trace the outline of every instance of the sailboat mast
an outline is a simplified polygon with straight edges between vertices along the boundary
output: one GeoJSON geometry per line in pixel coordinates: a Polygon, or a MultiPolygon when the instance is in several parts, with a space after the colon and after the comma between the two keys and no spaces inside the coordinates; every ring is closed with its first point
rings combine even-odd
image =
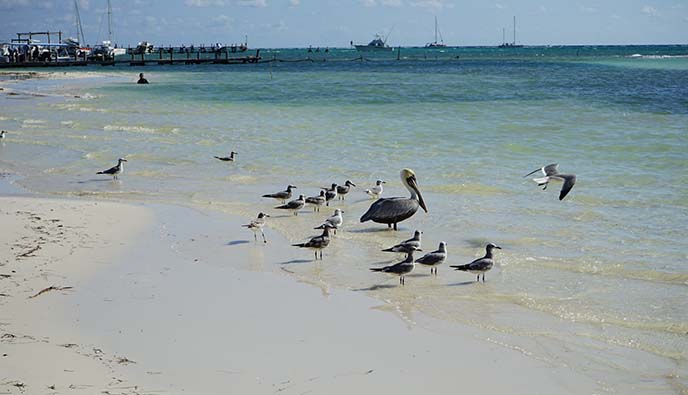
{"type": "Polygon", "coordinates": [[[438,41],[438,27],[437,18],[435,15],[435,43],[439,42],[438,41]]]}
{"type": "Polygon", "coordinates": [[[110,0],[107,1],[108,23],[108,39],[112,44],[112,9],[110,0]]]}
{"type": "Polygon", "coordinates": [[[517,44],[516,43],[516,18],[514,15],[513,20],[513,45],[517,44]]]}
{"type": "Polygon", "coordinates": [[[75,0],[74,3],[75,7],[76,25],[76,29],[77,41],[80,45],[84,45],[85,38],[83,33],[82,22],[81,24],[80,14],[78,6],[78,0],[75,0]]]}
{"type": "Polygon", "coordinates": [[[505,38],[505,29],[503,26],[503,37],[502,44],[505,44],[506,43],[505,38]]]}

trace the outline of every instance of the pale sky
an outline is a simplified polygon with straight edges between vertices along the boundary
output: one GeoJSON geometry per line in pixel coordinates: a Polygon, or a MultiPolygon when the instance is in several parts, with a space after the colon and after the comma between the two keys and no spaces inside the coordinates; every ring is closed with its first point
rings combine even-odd
{"type": "MultiPolygon", "coordinates": [[[[688,0],[488,0],[471,2],[458,0],[112,0],[115,41],[124,46],[145,40],[157,45],[228,43],[241,42],[247,34],[250,47],[346,47],[352,39],[356,43],[368,43],[375,33],[389,34],[388,43],[393,46],[417,46],[434,40],[434,16],[438,17],[441,34],[448,45],[496,45],[502,41],[502,27],[507,29],[507,41],[511,41],[512,17],[517,16],[517,42],[528,45],[557,44],[688,44],[688,0]]],[[[70,36],[76,36],[74,0],[0,0],[0,42],[16,37],[15,32],[53,30],[63,30],[70,36]]],[[[107,38],[106,0],[78,0],[87,43],[92,45],[107,38]]]]}

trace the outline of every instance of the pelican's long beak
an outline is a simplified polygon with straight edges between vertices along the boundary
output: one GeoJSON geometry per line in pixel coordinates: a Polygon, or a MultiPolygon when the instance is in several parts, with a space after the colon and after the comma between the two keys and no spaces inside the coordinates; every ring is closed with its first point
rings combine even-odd
{"type": "Polygon", "coordinates": [[[418,197],[419,203],[423,210],[427,213],[428,211],[421,193],[417,185],[417,182],[415,176],[412,176],[407,179],[407,181],[410,187],[414,190],[418,197]]]}

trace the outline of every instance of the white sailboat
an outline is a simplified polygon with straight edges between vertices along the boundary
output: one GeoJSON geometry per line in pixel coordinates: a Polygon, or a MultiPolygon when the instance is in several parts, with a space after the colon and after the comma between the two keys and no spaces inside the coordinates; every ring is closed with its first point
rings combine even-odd
{"type": "Polygon", "coordinates": [[[505,32],[503,28],[503,42],[497,47],[502,48],[521,48],[524,46],[522,45],[517,45],[516,42],[516,18],[514,15],[513,20],[513,42],[509,43],[505,41],[505,32]]]}
{"type": "Polygon", "coordinates": [[[435,15],[435,38],[434,42],[429,43],[425,45],[425,48],[446,48],[447,46],[443,41],[441,34],[439,31],[438,22],[437,23],[437,18],[435,15]],[[438,41],[438,34],[439,36],[440,41],[438,41]]]}
{"type": "Polygon", "coordinates": [[[107,3],[108,32],[108,40],[103,41],[102,44],[94,48],[93,55],[108,58],[113,58],[119,55],[126,55],[126,48],[121,48],[113,47],[112,42],[112,38],[113,34],[112,29],[112,8],[110,0],[108,0],[107,3]]]}

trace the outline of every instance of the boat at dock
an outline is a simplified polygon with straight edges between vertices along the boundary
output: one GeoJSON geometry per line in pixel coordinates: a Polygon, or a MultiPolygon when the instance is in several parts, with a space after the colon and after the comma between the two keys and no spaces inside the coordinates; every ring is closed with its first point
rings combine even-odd
{"type": "Polygon", "coordinates": [[[438,24],[437,17],[435,17],[435,37],[434,42],[429,43],[425,45],[425,48],[431,49],[440,48],[446,48],[447,46],[443,41],[443,39],[439,30],[438,24]],[[438,41],[438,35],[439,36],[439,40],[441,41],[438,41]]]}

